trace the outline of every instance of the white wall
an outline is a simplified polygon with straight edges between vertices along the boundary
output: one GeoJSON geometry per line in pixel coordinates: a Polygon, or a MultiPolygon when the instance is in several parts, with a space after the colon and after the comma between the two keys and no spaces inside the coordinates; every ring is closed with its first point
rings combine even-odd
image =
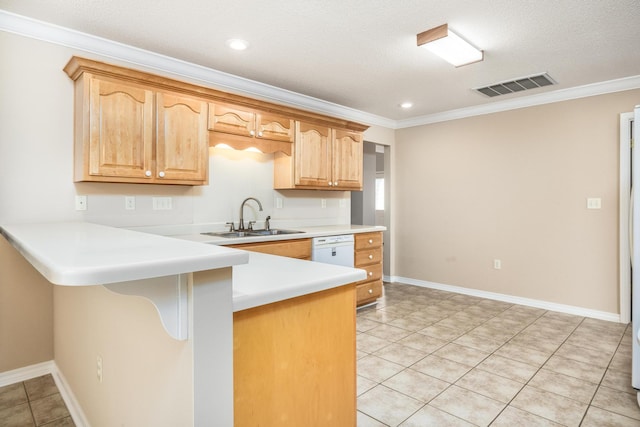
{"type": "Polygon", "coordinates": [[[86,221],[116,226],[133,227],[155,225],[203,224],[222,229],[225,223],[232,221],[237,225],[239,220],[239,209],[242,201],[248,197],[255,197],[262,203],[263,211],[259,212],[255,202],[246,203],[244,214],[245,226],[249,220],[257,220],[257,227],[262,227],[266,217],[271,216],[272,227],[312,226],[317,225],[348,224],[350,219],[350,192],[341,191],[285,190],[273,190],[273,154],[266,154],[211,148],[209,163],[209,185],[196,187],[126,184],[77,183],[78,194],[88,194],[88,210],[80,216],[86,221]],[[153,211],[152,198],[157,196],[171,197],[173,210],[169,211],[153,211]],[[136,211],[125,210],[124,196],[135,196],[136,211]],[[276,198],[281,199],[282,208],[276,208],[276,198]],[[326,208],[321,208],[321,199],[327,200],[326,208]]]}
{"type": "MultiPolygon", "coordinates": [[[[82,220],[118,226],[132,226],[195,223],[221,223],[238,220],[240,203],[248,196],[258,197],[265,207],[258,220],[270,215],[274,221],[296,221],[305,225],[345,224],[349,222],[349,192],[273,190],[273,155],[211,149],[209,185],[200,187],[133,184],[73,183],[73,83],[61,69],[73,55],[96,57],[72,49],[2,32],[0,36],[3,64],[0,68],[0,87],[2,95],[0,111],[3,122],[0,128],[0,168],[3,178],[0,182],[0,223],[75,220],[82,220]],[[155,211],[151,209],[153,196],[169,196],[173,198],[173,209],[169,211],[155,211]],[[88,194],[88,211],[75,212],[74,198],[76,194],[88,194]],[[136,195],[136,211],[124,210],[124,195],[136,195]],[[275,209],[275,197],[283,198],[283,209],[275,209]],[[327,199],[327,208],[321,209],[320,198],[327,199]]],[[[107,62],[120,63],[108,58],[95,58],[107,62]]],[[[253,219],[251,210],[247,209],[247,218],[253,219]]]]}

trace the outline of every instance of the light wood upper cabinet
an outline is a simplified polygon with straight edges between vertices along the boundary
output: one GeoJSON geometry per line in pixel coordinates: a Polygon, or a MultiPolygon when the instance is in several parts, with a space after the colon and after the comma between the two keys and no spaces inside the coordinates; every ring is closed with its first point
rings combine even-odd
{"type": "Polygon", "coordinates": [[[264,152],[273,152],[280,151],[290,154],[292,150],[290,146],[294,139],[294,120],[287,116],[264,112],[249,108],[222,103],[209,103],[209,111],[208,128],[211,132],[210,137],[211,145],[216,145],[220,143],[224,143],[236,149],[245,149],[251,147],[257,148],[264,152]]]}
{"type": "Polygon", "coordinates": [[[157,169],[159,177],[166,180],[198,181],[207,182],[208,160],[207,107],[207,102],[201,100],[175,94],[159,92],[156,99],[158,123],[157,138],[157,169]]]}
{"type": "Polygon", "coordinates": [[[295,160],[294,173],[295,181],[295,186],[308,186],[326,188],[331,184],[331,129],[327,127],[307,124],[298,122],[296,129],[296,139],[294,151],[295,160]]]}
{"type": "Polygon", "coordinates": [[[76,137],[88,134],[88,139],[81,138],[77,147],[85,156],[78,156],[78,149],[76,153],[76,180],[89,180],[93,177],[109,177],[146,179],[145,172],[152,169],[152,155],[154,124],[154,95],[152,91],[119,82],[89,77],[80,82],[82,86],[76,96],[79,103],[76,107],[84,120],[76,120],[76,126],[83,124],[83,128],[76,129],[76,137]]]}
{"type": "Polygon", "coordinates": [[[208,129],[217,133],[236,135],[246,137],[252,137],[255,133],[255,113],[252,111],[239,109],[241,108],[219,103],[209,103],[209,110],[208,129]]]}
{"type": "Polygon", "coordinates": [[[363,162],[363,137],[361,133],[339,130],[334,129],[332,147],[333,151],[332,158],[333,161],[332,166],[333,186],[342,189],[347,189],[362,190],[363,162]]]}
{"type": "Polygon", "coordinates": [[[257,112],[256,115],[256,137],[274,141],[278,141],[290,143],[294,142],[295,121],[291,118],[271,113],[257,112]]]}
{"type": "Polygon", "coordinates": [[[296,122],[296,136],[292,156],[287,156],[281,153],[276,153],[274,165],[274,185],[276,189],[290,189],[294,188],[307,189],[342,190],[362,190],[363,137],[361,133],[342,130],[301,122],[296,122]]]}
{"type": "Polygon", "coordinates": [[[75,181],[82,181],[203,185],[208,181],[208,147],[223,143],[240,150],[255,147],[264,153],[274,153],[274,185],[276,189],[305,189],[360,190],[362,186],[362,133],[368,126],[346,120],[228,93],[144,72],[73,56],[63,69],[75,83],[75,181]]]}
{"type": "Polygon", "coordinates": [[[132,183],[158,183],[196,185],[206,184],[208,179],[207,101],[167,91],[154,91],[147,87],[114,78],[83,73],[76,79],[75,181],[121,182],[132,183]]]}

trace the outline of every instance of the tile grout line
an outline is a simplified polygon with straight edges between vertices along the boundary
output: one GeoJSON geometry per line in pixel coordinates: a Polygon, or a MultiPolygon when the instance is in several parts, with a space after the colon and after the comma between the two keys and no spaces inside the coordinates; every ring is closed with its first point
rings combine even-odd
{"type": "MultiPolygon", "coordinates": [[[[530,384],[531,379],[535,377],[544,367],[553,356],[557,354],[560,349],[579,328],[585,322],[585,318],[584,317],[574,326],[571,329],[566,335],[566,336],[555,348],[546,358],[544,362],[537,368],[535,372],[522,386],[510,401],[506,403],[504,407],[492,421],[493,423],[497,417],[508,407],[509,407],[517,395],[521,392],[523,388],[530,384]]],[[[460,335],[451,339],[447,340],[448,342],[442,346],[430,352],[423,357],[419,360],[415,362],[408,366],[404,367],[403,371],[410,368],[424,359],[429,356],[434,354],[435,352],[449,344],[452,343],[461,336],[463,336],[471,332],[478,327],[503,314],[511,308],[518,305],[512,303],[511,307],[510,307],[494,314],[493,316],[486,319],[482,322],[474,326],[474,328],[465,331],[460,335]]],[[[540,319],[550,312],[546,310],[540,314],[526,323],[522,328],[520,328],[516,334],[512,336],[505,342],[497,348],[488,354],[483,360],[493,355],[506,345],[510,343],[516,345],[520,345],[512,342],[514,338],[523,333],[527,328],[536,323],[540,319]]],[[[440,321],[455,315],[456,314],[461,312],[465,312],[469,307],[473,307],[478,305],[480,303],[476,303],[467,305],[464,309],[460,309],[454,312],[449,313],[449,314],[441,319],[431,322],[427,325],[425,327],[436,324],[440,321]]],[[[427,405],[434,399],[442,393],[449,389],[453,385],[457,385],[459,378],[453,383],[449,384],[449,386],[425,403],[417,410],[410,415],[405,420],[409,418],[414,414],[427,405]]],[[[613,358],[617,352],[624,337],[624,332],[618,341],[618,345],[611,358],[606,368],[605,366],[605,374],[609,367],[613,358]]],[[[395,326],[402,329],[408,332],[413,333],[419,333],[420,330],[406,329],[401,326],[395,326]]],[[[449,297],[442,300],[437,304],[431,304],[435,306],[447,301],[455,295],[449,297]]],[[[483,350],[467,346],[463,343],[455,343],[461,345],[474,350],[483,350]]],[[[604,375],[600,378],[600,382],[601,383],[597,384],[598,389],[602,384],[603,379],[604,375]]],[[[392,344],[399,342],[396,340],[390,342],[387,346],[383,347],[383,348],[387,347],[392,344]]],[[[370,319],[377,323],[384,324],[388,324],[388,322],[377,322],[377,320],[370,319]]],[[[568,399],[584,404],[583,402],[577,401],[573,398],[568,397],[568,399]]],[[[482,361],[475,365],[475,367],[481,370],[478,366],[482,361]]],[[[414,398],[401,392],[399,393],[411,398],[414,398]]],[[[587,406],[587,410],[583,415],[583,419],[589,407],[590,403],[587,406]]],[[[391,306],[388,302],[384,307],[389,307],[391,306]]],[[[376,383],[376,385],[382,385],[382,383],[376,383]]],[[[362,352],[369,355],[374,353],[368,353],[362,352]]],[[[406,317],[406,315],[399,317],[401,318],[406,317]]],[[[366,331],[362,331],[362,333],[366,333],[368,330],[366,331]]],[[[514,360],[507,356],[502,356],[514,360]]],[[[592,398],[590,402],[594,401],[593,400],[593,395],[592,398]]],[[[386,360],[383,356],[382,360],[386,360]]],[[[519,363],[521,361],[515,360],[519,363]]],[[[568,375],[572,378],[574,376],[568,375]]],[[[384,387],[389,388],[388,385],[384,387]]],[[[461,387],[465,390],[467,388],[461,387]]],[[[544,339],[544,336],[540,337],[544,339]]],[[[579,344],[578,347],[582,347],[579,344]]],[[[380,349],[376,350],[380,352],[380,349]]],[[[548,392],[554,394],[556,393],[550,392],[548,392]]],[[[540,418],[548,419],[544,417],[540,418]]],[[[438,338],[436,337],[430,337],[433,338],[438,338]]],[[[527,348],[526,344],[524,347],[527,348]]],[[[478,334],[481,336],[483,334],[478,334]]],[[[449,415],[456,416],[451,414],[449,415]]],[[[532,415],[539,416],[534,414],[532,415]]]]}

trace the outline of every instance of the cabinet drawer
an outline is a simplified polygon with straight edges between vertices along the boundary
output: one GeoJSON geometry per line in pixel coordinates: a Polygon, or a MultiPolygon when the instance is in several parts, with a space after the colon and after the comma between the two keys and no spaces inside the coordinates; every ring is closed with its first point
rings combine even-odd
{"type": "Polygon", "coordinates": [[[364,283],[356,286],[356,292],[357,304],[360,305],[364,303],[372,301],[382,296],[382,281],[380,280],[364,283]]]}
{"type": "Polygon", "coordinates": [[[367,271],[367,278],[362,281],[357,283],[363,283],[369,281],[376,280],[380,280],[382,277],[382,264],[376,264],[372,265],[359,267],[367,271]]]}
{"type": "Polygon", "coordinates": [[[382,232],[375,232],[373,233],[369,233],[355,234],[355,249],[357,250],[376,247],[380,247],[382,244],[382,232]]]}
{"type": "Polygon", "coordinates": [[[295,240],[291,240],[272,242],[265,242],[229,245],[229,247],[250,251],[258,252],[281,256],[311,260],[311,239],[297,239],[295,240]]]}
{"type": "Polygon", "coordinates": [[[375,248],[368,250],[360,250],[355,253],[355,266],[357,267],[364,266],[370,264],[376,264],[381,262],[382,258],[382,252],[380,248],[375,248]]]}

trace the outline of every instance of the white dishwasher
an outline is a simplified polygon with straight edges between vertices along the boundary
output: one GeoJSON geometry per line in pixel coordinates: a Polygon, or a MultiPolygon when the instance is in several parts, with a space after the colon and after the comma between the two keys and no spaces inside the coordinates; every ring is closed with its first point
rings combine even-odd
{"type": "Polygon", "coordinates": [[[338,265],[354,268],[354,236],[350,234],[348,235],[339,235],[313,238],[312,243],[312,261],[338,265]]]}

